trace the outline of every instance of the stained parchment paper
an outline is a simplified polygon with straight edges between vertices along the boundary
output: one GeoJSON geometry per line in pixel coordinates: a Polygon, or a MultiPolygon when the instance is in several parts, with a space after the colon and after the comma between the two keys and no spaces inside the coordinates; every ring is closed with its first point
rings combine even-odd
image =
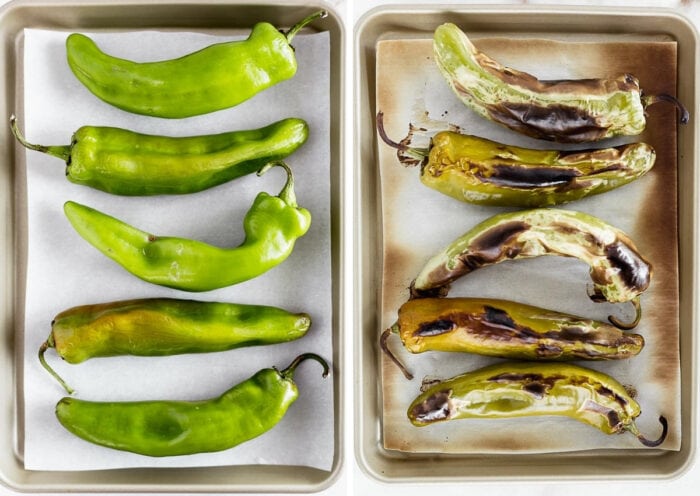
{"type": "MultiPolygon", "coordinates": [[[[153,134],[183,136],[256,128],[289,116],[304,118],[310,125],[310,139],[287,161],[295,173],[297,201],[312,212],[312,226],[285,262],[254,280],[211,292],[191,293],[159,287],[142,281],[99,253],[73,230],[62,212],[63,203],[69,199],[91,206],[155,234],[193,238],[221,246],[235,247],[243,241],[242,219],[259,192],[279,193],[287,176],[277,167],[261,177],[251,175],[200,193],[179,196],[119,197],[70,183],[64,178],[64,165],[59,159],[27,151],[28,225],[28,259],[24,372],[24,468],[32,470],[80,470],[112,468],[276,464],[308,466],[331,470],[334,437],[332,379],[322,379],[320,366],[311,360],[299,366],[295,378],[301,395],[274,430],[225,452],[165,458],[152,458],[95,446],[71,435],[59,424],[54,415],[55,404],[65,393],[40,366],[35,352],[48,335],[53,315],[71,306],[131,298],[163,296],[227,302],[265,304],[309,313],[314,321],[307,335],[298,341],[265,347],[243,348],[222,353],[150,358],[127,357],[94,359],[75,366],[61,361],[51,350],[46,353],[50,364],[76,389],[78,398],[93,400],[202,399],[214,397],[265,367],[285,367],[301,352],[316,352],[332,363],[329,152],[329,34],[298,35],[294,40],[299,66],[298,75],[231,109],[178,121],[132,115],[101,102],[76,80],[65,61],[65,31],[25,30],[24,112],[19,115],[29,141],[44,144],[68,144],[74,131],[83,125],[111,125],[153,134]]],[[[90,34],[105,52],[138,61],[157,60],[179,56],[216,42],[238,38],[197,33],[146,31],[90,34]]]]}
{"type": "MultiPolygon", "coordinates": [[[[397,141],[407,136],[409,121],[433,132],[449,123],[460,126],[464,132],[505,143],[534,148],[599,148],[643,139],[657,149],[656,165],[648,175],[620,189],[558,207],[591,213],[628,233],[655,268],[651,286],[642,296],[643,319],[634,332],[644,335],[646,346],[637,357],[623,361],[577,363],[605,372],[635,389],[643,411],[637,422],[642,433],[654,440],[660,433],[659,414],[669,420],[669,434],[661,449],[678,450],[680,445],[680,422],[676,176],[676,114],[672,106],[649,107],[648,127],[641,136],[610,140],[590,145],[563,145],[527,138],[480,117],[462,104],[449,88],[434,63],[430,39],[386,39],[377,44],[377,110],[383,111],[386,133],[397,141]]],[[[416,376],[408,382],[388,358],[382,356],[383,444],[388,449],[415,452],[473,453],[558,452],[610,448],[644,448],[632,434],[608,436],[587,425],[562,417],[535,417],[512,419],[459,420],[418,428],[409,423],[405,412],[425,379],[446,379],[500,360],[468,354],[433,352],[412,355],[403,349],[397,336],[390,340],[391,348],[416,376]]],[[[407,169],[398,163],[396,151],[379,141],[378,149],[382,199],[384,264],[382,292],[382,329],[377,329],[377,340],[381,332],[396,321],[398,307],[408,299],[409,284],[430,257],[482,220],[513,208],[477,206],[460,202],[422,185],[417,167],[407,169]]],[[[535,75],[541,79],[571,79],[605,77],[627,72],[637,75],[646,94],[676,93],[676,44],[666,40],[546,40],[533,37],[474,37],[475,46],[503,64],[535,75]]],[[[502,298],[603,320],[610,314],[631,320],[632,306],[590,302],[587,293],[591,286],[586,263],[563,257],[541,258],[506,262],[477,270],[452,284],[449,295],[502,298]]]]}

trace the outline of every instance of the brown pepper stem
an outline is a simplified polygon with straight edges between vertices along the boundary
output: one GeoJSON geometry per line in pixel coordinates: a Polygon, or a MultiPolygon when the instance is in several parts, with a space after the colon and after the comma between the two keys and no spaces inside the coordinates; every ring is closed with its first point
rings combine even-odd
{"type": "Polygon", "coordinates": [[[383,111],[378,111],[376,118],[376,124],[378,133],[381,139],[388,145],[407,154],[408,155],[421,161],[427,156],[429,152],[427,149],[415,148],[409,147],[402,143],[399,143],[391,139],[386,133],[383,121],[383,111]]]}
{"type": "Polygon", "coordinates": [[[41,364],[61,385],[71,396],[75,391],[75,390],[68,385],[48,364],[45,359],[44,355],[47,349],[55,347],[54,344],[52,335],[50,335],[48,339],[39,347],[38,357],[41,364]]]}
{"type": "Polygon", "coordinates": [[[385,330],[382,334],[380,338],[380,347],[382,351],[386,354],[401,371],[408,380],[412,380],[413,376],[407,369],[389,349],[387,342],[388,339],[391,334],[398,331],[398,323],[385,330]]]}
{"type": "Polygon", "coordinates": [[[642,312],[640,300],[640,296],[638,296],[631,301],[635,309],[635,318],[632,322],[628,323],[623,322],[616,317],[611,314],[608,318],[609,322],[618,328],[624,330],[630,330],[634,328],[638,325],[640,321],[642,316],[642,312]]]}
{"type": "Polygon", "coordinates": [[[668,431],[668,424],[667,420],[664,416],[660,416],[659,421],[662,426],[662,432],[658,439],[650,440],[645,437],[638,431],[636,426],[633,422],[627,429],[634,434],[642,444],[648,447],[656,447],[663,443],[667,435],[668,431]]]}
{"type": "Polygon", "coordinates": [[[645,109],[649,106],[661,102],[666,102],[671,103],[676,106],[680,114],[679,119],[680,124],[687,124],[689,121],[689,112],[676,97],[665,93],[656,95],[642,96],[642,102],[645,109]]]}

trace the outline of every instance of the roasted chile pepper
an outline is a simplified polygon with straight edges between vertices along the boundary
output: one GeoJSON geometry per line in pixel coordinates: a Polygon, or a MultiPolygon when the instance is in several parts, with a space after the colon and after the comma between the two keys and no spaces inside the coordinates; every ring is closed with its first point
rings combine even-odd
{"type": "Polygon", "coordinates": [[[680,123],[688,123],[689,113],[674,97],[664,94],[649,96],[643,95],[637,79],[632,74],[624,74],[615,78],[548,81],[541,81],[529,74],[505,67],[476,49],[467,36],[455,24],[445,23],[435,30],[433,48],[437,66],[453,91],[465,105],[484,117],[528,136],[560,142],[590,142],[621,135],[639,135],[646,126],[645,108],[660,101],[672,102],[680,110],[680,123]]]}
{"type": "Polygon", "coordinates": [[[48,348],[55,348],[57,354],[68,363],[77,364],[91,358],[125,355],[142,356],[161,356],[190,353],[218,352],[246,346],[253,346],[287,342],[304,336],[311,325],[311,317],[305,313],[294,313],[270,306],[161,298],[148,298],[78,306],[63,311],[56,315],[51,324],[51,332],[39,351],[39,359],[43,366],[71,395],[73,391],[46,362],[44,354],[48,348]]]}
{"type": "Polygon", "coordinates": [[[118,195],[140,195],[183,194],[201,191],[256,171],[268,162],[285,158],[301,146],[308,139],[308,124],[301,119],[288,118],[258,129],[227,132],[213,135],[185,137],[171,137],[147,135],[112,127],[83,126],[74,133],[70,145],[48,146],[31,144],[25,140],[11,116],[11,129],[20,143],[29,149],[39,151],[64,160],[66,164],[66,176],[69,181],[118,195]]]}
{"type": "Polygon", "coordinates": [[[661,415],[662,433],[657,440],[648,440],[638,430],[634,420],[641,414],[641,407],[616,380],[603,373],[571,364],[557,363],[506,362],[494,365],[463,374],[431,386],[413,401],[407,411],[408,419],[416,426],[425,426],[437,422],[456,419],[483,418],[497,419],[529,416],[556,415],[566,416],[597,428],[607,434],[631,432],[647,447],[656,447],[663,443],[667,434],[667,419],[661,415]]]}
{"type": "Polygon", "coordinates": [[[613,324],[625,328],[630,328],[637,324],[641,316],[639,295],[649,287],[653,267],[641,255],[630,238],[620,230],[591,215],[573,211],[543,208],[504,213],[496,215],[480,223],[452,242],[444,249],[428,261],[411,285],[411,297],[439,296],[446,294],[451,282],[481,267],[505,261],[549,255],[575,257],[589,264],[593,288],[591,299],[595,301],[607,301],[612,303],[632,301],[638,314],[632,324],[621,323],[614,317],[610,317],[613,324]]]}
{"type": "Polygon", "coordinates": [[[299,392],[292,378],[296,368],[305,359],[314,359],[324,367],[323,378],[329,374],[329,367],[323,358],[312,353],[299,355],[286,369],[280,371],[275,368],[264,369],[215,398],[197,401],[172,401],[98,402],[79,400],[72,397],[64,397],[56,404],[56,415],[59,421],[67,430],[86,441],[111,448],[154,457],[174,456],[226,450],[258,436],[272,429],[284,416],[290,406],[298,398],[299,392]]]}
{"type": "Polygon", "coordinates": [[[405,348],[413,354],[428,351],[463,352],[505,358],[529,360],[599,360],[624,359],[637,355],[645,345],[642,335],[621,332],[618,328],[605,323],[511,301],[477,298],[422,298],[407,301],[399,309],[397,322],[383,333],[380,342],[381,348],[399,367],[409,380],[413,377],[388,349],[387,340],[391,333],[398,333],[405,348]]]}
{"type": "Polygon", "coordinates": [[[168,118],[183,118],[212,112],[235,106],[264,90],[294,76],[297,70],[297,62],[291,42],[297,32],[310,23],[327,15],[324,10],[308,16],[284,34],[267,21],[256,24],[246,40],[218,43],[176,59],[143,63],[117,58],[103,53],[89,37],[76,33],[69,35],[66,42],[67,60],[71,70],[81,83],[98,98],[123,110],[139,114],[168,118]]]}
{"type": "Polygon", "coordinates": [[[140,230],[110,216],[86,206],[70,201],[64,204],[64,213],[77,232],[97,249],[136,276],[148,282],[186,291],[207,291],[239,283],[256,277],[283,262],[291,253],[297,239],[305,234],[310,226],[311,216],[307,209],[297,206],[292,173],[284,162],[272,162],[263,167],[257,174],[262,174],[272,166],[282,166],[287,172],[287,182],[278,196],[272,196],[262,191],[258,196],[244,218],[245,241],[236,248],[220,248],[199,241],[174,237],[161,237],[140,230]]]}
{"type": "Polygon", "coordinates": [[[380,111],[377,116],[378,132],[384,142],[398,149],[399,160],[406,165],[420,164],[420,181],[425,185],[463,202],[494,206],[542,207],[555,205],[606,192],[638,179],[653,167],[656,155],[654,149],[646,143],[634,143],[604,149],[571,151],[539,150],[506,145],[483,138],[451,131],[440,131],[433,136],[428,149],[410,148],[403,139],[399,144],[386,135],[383,125],[383,115],[380,111]]]}

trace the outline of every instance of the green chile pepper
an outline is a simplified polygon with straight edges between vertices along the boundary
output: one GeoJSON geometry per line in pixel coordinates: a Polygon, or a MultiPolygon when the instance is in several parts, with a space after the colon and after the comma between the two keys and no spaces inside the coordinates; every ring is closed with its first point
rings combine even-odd
{"type": "Polygon", "coordinates": [[[57,314],[51,324],[51,332],[39,351],[39,359],[46,370],[72,395],[72,390],[45,361],[44,354],[48,348],[54,348],[59,356],[68,363],[77,364],[91,358],[125,355],[142,356],[161,356],[190,353],[218,352],[246,346],[253,346],[287,342],[304,336],[311,325],[311,317],[305,313],[292,313],[282,309],[270,306],[187,300],[168,298],[150,298],[120,301],[72,307],[57,314]]]}
{"type": "Polygon", "coordinates": [[[660,446],[667,436],[667,419],[661,415],[662,433],[656,441],[645,438],[637,429],[635,419],[641,414],[641,408],[620,383],[604,373],[571,364],[552,363],[509,362],[490,366],[460,375],[432,386],[418,396],[409,406],[407,414],[413,425],[421,427],[437,422],[455,419],[484,418],[497,419],[546,415],[559,415],[568,417],[595,427],[607,434],[630,432],[636,436],[643,445],[650,447],[660,446]]]}
{"type": "Polygon", "coordinates": [[[66,176],[69,181],[117,195],[140,195],[183,194],[201,191],[254,172],[268,162],[288,157],[308,139],[308,126],[305,121],[295,118],[288,118],[258,129],[227,132],[213,135],[185,137],[171,137],[147,135],[112,127],[83,126],[75,132],[70,145],[60,146],[35,145],[26,141],[17,127],[15,117],[11,116],[11,129],[20,143],[29,149],[39,151],[66,161],[66,176]]]}
{"type": "Polygon", "coordinates": [[[67,61],[74,75],[96,96],[106,102],[123,110],[139,114],[168,118],[181,118],[204,114],[235,106],[264,90],[295,75],[297,70],[297,62],[291,42],[296,33],[309,23],[328,14],[324,10],[308,16],[284,34],[268,22],[257,23],[246,40],[218,43],[176,59],[143,63],[117,58],[103,53],[91,39],[79,33],[70,34],[66,40],[67,61]]]}
{"type": "Polygon", "coordinates": [[[285,369],[280,371],[275,368],[264,369],[215,398],[197,401],[170,401],[96,402],[80,400],[70,397],[63,398],[56,404],[56,415],[59,421],[67,430],[86,441],[111,448],[154,457],[174,456],[226,450],[258,436],[272,429],[284,416],[291,404],[295,402],[299,394],[293,377],[296,367],[305,359],[314,359],[324,367],[323,377],[327,377],[329,370],[328,364],[318,355],[307,353],[299,356],[285,369]]]}
{"type": "Polygon", "coordinates": [[[476,49],[465,33],[454,24],[446,23],[435,29],[433,48],[438,68],[454,92],[465,105],[484,117],[523,134],[536,138],[564,142],[588,142],[621,135],[639,135],[646,126],[645,108],[660,101],[672,102],[680,110],[680,123],[688,123],[690,113],[673,97],[666,94],[643,96],[638,80],[628,73],[615,78],[550,81],[539,81],[532,75],[505,67],[476,49]]]}
{"type": "Polygon", "coordinates": [[[377,114],[377,128],[384,142],[398,149],[399,160],[405,164],[420,164],[420,181],[427,186],[463,202],[494,206],[542,207],[555,205],[606,192],[638,179],[653,167],[656,155],[654,149],[646,143],[633,143],[605,149],[566,151],[530,149],[502,144],[487,139],[451,131],[441,131],[433,136],[428,150],[408,147],[405,139],[397,144],[386,135],[383,126],[383,113],[377,114]]]}
{"type": "Polygon", "coordinates": [[[308,231],[312,217],[307,210],[297,205],[294,192],[292,172],[284,162],[272,162],[262,168],[258,174],[262,174],[271,167],[278,165],[287,170],[287,182],[278,196],[272,196],[264,192],[258,195],[244,218],[245,241],[236,248],[220,248],[199,241],[174,237],[161,237],[140,230],[110,216],[86,206],[70,201],[65,203],[64,211],[69,221],[80,235],[105,255],[121,265],[128,271],[145,281],[164,286],[189,291],[207,291],[236,284],[256,277],[283,262],[291,253],[297,239],[308,231]]]}
{"type": "Polygon", "coordinates": [[[630,238],[620,230],[589,214],[565,210],[542,208],[498,214],[480,223],[452,242],[444,249],[428,261],[411,285],[412,297],[438,296],[446,294],[451,282],[481,267],[509,260],[551,255],[575,257],[589,264],[593,287],[592,300],[614,303],[632,301],[636,308],[637,316],[633,324],[624,324],[611,317],[612,323],[624,328],[632,327],[638,323],[641,313],[638,296],[649,287],[653,267],[641,255],[630,238]]]}
{"type": "Polygon", "coordinates": [[[623,332],[609,324],[511,301],[479,298],[421,298],[407,301],[399,309],[397,322],[383,333],[380,342],[381,348],[399,367],[409,380],[413,377],[388,349],[387,340],[391,333],[398,333],[405,348],[412,353],[421,353],[427,351],[464,352],[504,358],[530,360],[599,360],[624,359],[637,355],[645,345],[642,335],[623,332]]]}

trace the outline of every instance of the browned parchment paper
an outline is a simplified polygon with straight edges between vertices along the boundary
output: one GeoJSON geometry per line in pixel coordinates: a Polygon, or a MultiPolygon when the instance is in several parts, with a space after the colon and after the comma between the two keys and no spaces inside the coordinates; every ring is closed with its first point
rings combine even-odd
{"type": "MultiPolygon", "coordinates": [[[[595,148],[643,139],[657,149],[656,166],[645,177],[620,189],[560,207],[594,214],[628,233],[653,265],[653,279],[649,290],[642,295],[643,319],[635,331],[643,335],[647,344],[639,356],[624,361],[578,363],[610,374],[623,384],[634,387],[643,412],[636,423],[646,437],[655,438],[660,434],[659,414],[669,420],[669,434],[661,449],[680,449],[680,397],[678,308],[676,114],[673,106],[660,104],[649,108],[647,129],[641,136],[610,140],[590,145],[559,145],[524,137],[481,118],[461,104],[447,86],[434,63],[430,39],[381,40],[377,46],[377,110],[383,110],[386,132],[398,141],[407,135],[409,121],[420,124],[451,123],[461,126],[465,132],[511,144],[536,148],[595,148]]],[[[474,453],[520,452],[556,452],[612,448],[644,448],[631,433],[609,436],[587,425],[562,417],[534,417],[514,419],[457,420],[420,428],[412,426],[406,417],[406,409],[419,390],[422,378],[446,378],[498,361],[474,355],[438,352],[411,355],[402,348],[398,338],[393,337],[389,345],[416,376],[408,382],[388,359],[382,356],[383,442],[386,449],[416,452],[474,453]]],[[[408,297],[408,285],[429,257],[480,221],[507,209],[464,204],[421,185],[418,169],[400,166],[394,150],[378,141],[383,218],[383,242],[382,329],[377,329],[377,336],[395,321],[398,308],[408,297]]],[[[505,38],[474,38],[477,47],[503,64],[548,79],[603,77],[628,72],[637,76],[646,94],[676,93],[676,43],[663,40],[591,40],[577,41],[505,38]]],[[[543,256],[537,259],[506,262],[478,270],[453,284],[449,296],[477,296],[503,298],[604,320],[611,313],[628,319],[632,314],[631,306],[591,302],[587,296],[590,283],[587,265],[577,260],[543,256]]]]}

